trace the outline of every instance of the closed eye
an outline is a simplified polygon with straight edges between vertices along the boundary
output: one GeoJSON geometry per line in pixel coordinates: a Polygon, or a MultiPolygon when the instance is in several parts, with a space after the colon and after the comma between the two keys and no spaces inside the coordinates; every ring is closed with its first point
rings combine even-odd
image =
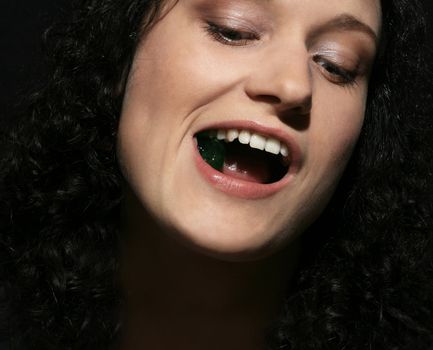
{"type": "Polygon", "coordinates": [[[315,56],[313,59],[319,66],[322,71],[331,82],[341,85],[353,85],[357,83],[356,79],[358,75],[357,70],[350,70],[343,68],[340,66],[327,60],[320,56],[315,56]]]}
{"type": "Polygon", "coordinates": [[[252,32],[242,31],[227,27],[216,24],[208,21],[204,27],[207,33],[215,40],[226,45],[237,46],[243,46],[247,45],[249,41],[258,40],[259,38],[257,34],[252,32]]]}

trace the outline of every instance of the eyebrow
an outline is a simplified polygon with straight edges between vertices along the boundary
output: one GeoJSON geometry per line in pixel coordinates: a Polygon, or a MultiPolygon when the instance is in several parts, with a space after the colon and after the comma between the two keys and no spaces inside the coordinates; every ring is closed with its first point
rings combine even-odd
{"type": "Polygon", "coordinates": [[[310,38],[314,38],[324,33],[332,31],[358,31],[367,34],[378,45],[378,36],[372,28],[363,22],[359,20],[353,16],[349,14],[342,14],[314,28],[310,35],[310,38]]]}

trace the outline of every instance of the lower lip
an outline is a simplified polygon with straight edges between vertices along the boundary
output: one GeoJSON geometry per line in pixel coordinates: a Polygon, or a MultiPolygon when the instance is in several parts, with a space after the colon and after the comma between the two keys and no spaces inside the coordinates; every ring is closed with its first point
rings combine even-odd
{"type": "Polygon", "coordinates": [[[268,184],[255,183],[234,178],[224,174],[211,167],[201,156],[197,147],[196,139],[195,138],[193,143],[194,153],[194,157],[195,163],[199,171],[206,180],[217,189],[229,195],[240,198],[247,199],[262,199],[273,195],[289,184],[294,177],[294,167],[290,166],[289,171],[282,179],[274,183],[268,184]]]}

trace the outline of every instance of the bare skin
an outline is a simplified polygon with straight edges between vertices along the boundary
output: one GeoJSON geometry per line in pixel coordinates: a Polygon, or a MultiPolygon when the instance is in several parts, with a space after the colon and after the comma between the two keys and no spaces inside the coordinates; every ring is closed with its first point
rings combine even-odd
{"type": "Polygon", "coordinates": [[[237,0],[178,0],[145,37],[137,49],[127,83],[119,129],[118,148],[119,163],[125,179],[122,276],[127,300],[124,316],[125,324],[120,350],[188,350],[255,350],[264,349],[265,331],[280,309],[284,294],[291,288],[290,284],[301,251],[300,236],[317,218],[327,205],[349,160],[363,124],[370,72],[380,36],[381,17],[380,2],[375,0],[237,0]],[[289,135],[300,148],[300,165],[292,181],[273,194],[259,199],[240,198],[221,191],[206,180],[193,161],[194,134],[206,125],[234,120],[253,122],[289,135]],[[215,25],[231,29],[210,34],[215,25]]]}
{"type": "Polygon", "coordinates": [[[128,321],[121,350],[144,349],[177,349],[181,350],[218,349],[241,349],[258,350],[264,348],[264,337],[267,328],[280,310],[284,295],[289,287],[288,281],[295,268],[299,248],[297,242],[293,242],[289,247],[263,260],[245,263],[219,261],[205,255],[194,252],[174,240],[166,239],[164,229],[156,226],[151,218],[146,219],[148,230],[144,236],[139,228],[143,223],[143,209],[130,191],[126,201],[128,210],[125,214],[126,227],[134,244],[125,244],[125,258],[124,270],[125,288],[128,292],[128,306],[125,311],[128,321]]]}

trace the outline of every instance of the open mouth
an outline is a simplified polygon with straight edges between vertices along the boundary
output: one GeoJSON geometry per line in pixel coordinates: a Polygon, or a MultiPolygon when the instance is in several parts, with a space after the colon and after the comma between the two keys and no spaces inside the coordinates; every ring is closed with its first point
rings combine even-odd
{"type": "Polygon", "coordinates": [[[245,129],[211,129],[199,132],[195,136],[199,152],[204,161],[216,170],[228,176],[242,180],[260,184],[269,184],[277,182],[283,178],[288,172],[290,167],[291,159],[289,148],[285,143],[275,138],[256,133],[245,129]]]}

